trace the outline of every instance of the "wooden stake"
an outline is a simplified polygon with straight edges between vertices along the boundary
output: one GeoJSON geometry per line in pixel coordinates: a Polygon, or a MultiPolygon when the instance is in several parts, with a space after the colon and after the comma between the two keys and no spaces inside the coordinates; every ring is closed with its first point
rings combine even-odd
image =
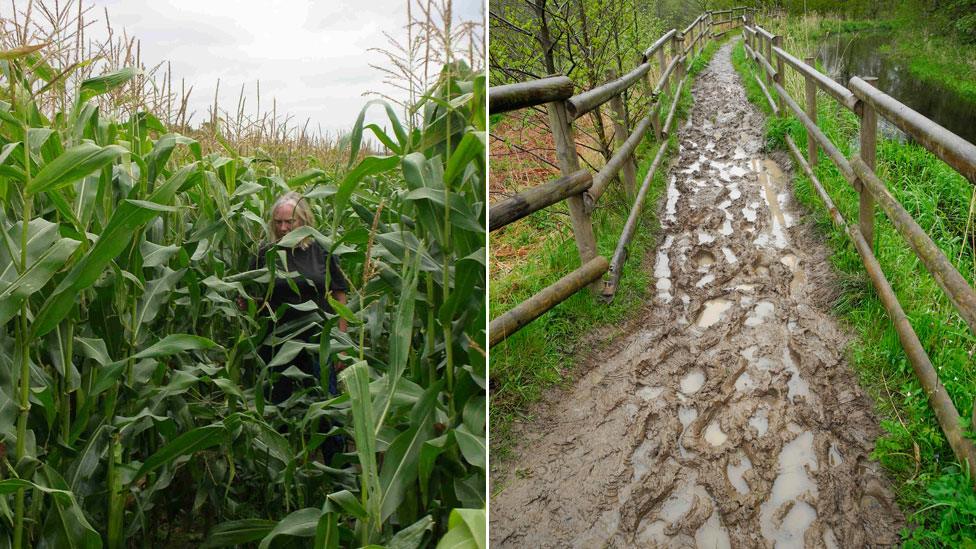
{"type": "MultiPolygon", "coordinates": [[[[612,120],[614,129],[615,142],[618,148],[622,146],[629,136],[630,132],[628,128],[626,113],[621,94],[613,96],[610,100],[610,105],[613,112],[612,120]]],[[[627,197],[633,199],[636,189],[636,167],[632,155],[625,160],[621,172],[621,180],[627,197]]],[[[613,80],[617,78],[616,70],[610,69],[607,74],[609,80],[613,80]]]]}
{"type": "MultiPolygon", "coordinates": [[[[817,124],[816,88],[816,84],[814,80],[811,76],[805,75],[806,97],[806,108],[807,114],[814,123],[817,124]]],[[[807,156],[810,166],[816,166],[818,159],[817,145],[814,136],[808,132],[807,139],[807,156]]],[[[815,58],[811,56],[805,58],[806,63],[812,67],[815,67],[815,58]]]]}
{"type": "MultiPolygon", "coordinates": [[[[783,59],[777,54],[776,65],[775,64],[776,70],[775,81],[781,86],[785,88],[784,67],[783,59]]],[[[777,35],[772,38],[772,45],[781,48],[782,46],[782,36],[777,35]]],[[[777,98],[780,111],[785,111],[785,105],[782,97],[777,98]]],[[[771,46],[766,52],[771,54],[771,46]]],[[[770,54],[769,61],[773,60],[770,54]]]]}
{"type": "MultiPolygon", "coordinates": [[[[876,165],[877,118],[874,108],[864,101],[859,134],[860,150],[858,154],[862,161],[874,172],[876,165]]],[[[874,252],[874,199],[864,186],[862,182],[858,179],[856,187],[860,195],[859,208],[859,229],[869,246],[874,252]]],[[[863,77],[862,80],[876,87],[877,77],[863,77]]]]}
{"type": "MultiPolygon", "coordinates": [[[[547,104],[547,108],[550,118],[550,127],[553,134],[556,147],[556,152],[562,174],[567,177],[580,170],[573,130],[564,103],[560,101],[555,101],[547,104]]],[[[590,216],[586,213],[583,198],[579,195],[566,198],[578,251],[582,264],[586,263],[596,256],[596,243],[590,216]]]]}

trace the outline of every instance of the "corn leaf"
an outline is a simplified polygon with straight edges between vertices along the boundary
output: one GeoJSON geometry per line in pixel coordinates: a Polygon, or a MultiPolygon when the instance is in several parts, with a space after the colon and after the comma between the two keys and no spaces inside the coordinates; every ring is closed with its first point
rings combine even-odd
{"type": "Polygon", "coordinates": [[[41,169],[25,188],[26,194],[33,194],[59,188],[91,174],[112,162],[127,151],[123,147],[116,145],[101,147],[90,142],[85,142],[68,149],[41,169]]]}
{"type": "Polygon", "coordinates": [[[85,103],[90,99],[94,97],[108,92],[124,84],[141,72],[137,69],[132,67],[127,67],[114,72],[91,78],[83,81],[79,89],[79,103],[85,103]]]}
{"type": "Polygon", "coordinates": [[[235,546],[240,546],[255,542],[267,536],[277,524],[275,521],[263,519],[244,519],[225,522],[214,527],[202,547],[202,549],[235,546]]]}
{"type": "Polygon", "coordinates": [[[280,521],[261,541],[259,545],[259,549],[267,549],[271,543],[277,536],[284,535],[303,537],[314,537],[322,511],[316,508],[305,508],[293,512],[280,521]]]}
{"type": "Polygon", "coordinates": [[[178,457],[189,454],[223,443],[226,438],[227,431],[224,425],[220,423],[192,429],[184,433],[165,445],[145,461],[133,477],[130,482],[134,482],[150,472],[170,463],[178,457]]]}

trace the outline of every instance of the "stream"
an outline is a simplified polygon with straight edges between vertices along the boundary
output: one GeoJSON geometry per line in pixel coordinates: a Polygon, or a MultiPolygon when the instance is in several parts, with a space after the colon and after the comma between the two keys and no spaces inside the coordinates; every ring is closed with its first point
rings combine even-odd
{"type": "MultiPolygon", "coordinates": [[[[890,41],[889,33],[847,33],[830,36],[821,43],[817,56],[827,74],[836,81],[846,86],[851,76],[878,76],[877,87],[908,106],[972,143],[976,143],[976,102],[969,101],[953,90],[918,79],[911,74],[907,63],[879,50],[890,41]]],[[[882,131],[885,136],[904,139],[904,135],[888,122],[882,120],[882,131]]]]}

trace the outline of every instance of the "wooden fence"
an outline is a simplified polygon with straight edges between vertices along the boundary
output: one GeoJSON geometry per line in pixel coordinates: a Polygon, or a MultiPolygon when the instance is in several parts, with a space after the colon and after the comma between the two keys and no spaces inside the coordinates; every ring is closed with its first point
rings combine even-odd
{"type": "Polygon", "coordinates": [[[976,292],[932,240],[890,192],[875,172],[878,115],[888,120],[976,185],[976,147],[873,86],[874,78],[854,76],[844,87],[815,69],[813,57],[802,61],[782,49],[782,38],[746,20],[743,28],[746,54],[757,63],[765,78],[754,75],[775,114],[785,113],[788,108],[807,129],[806,157],[788,134],[785,139],[793,156],[811,181],[835,224],[846,232],[853,241],[884,307],[891,318],[902,345],[957,459],[976,474],[976,446],[964,436],[959,415],[874,255],[873,246],[875,204],[879,206],[946,294],[972,332],[976,335],[976,292]],[[828,97],[856,114],[860,121],[858,153],[848,160],[817,125],[817,89],[824,91],[828,97]],[[857,225],[847,223],[810,167],[818,162],[818,147],[822,148],[844,177],[859,194],[859,212],[857,225]],[[800,73],[805,81],[805,109],[785,91],[784,77],[786,65],[800,73]]]}
{"type": "Polygon", "coordinates": [[[663,144],[670,132],[689,64],[705,47],[708,41],[742,25],[745,8],[703,13],[681,32],[671,29],[644,51],[640,64],[636,68],[593,89],[576,94],[569,77],[559,76],[489,88],[489,111],[494,114],[546,104],[562,176],[489,206],[489,231],[495,231],[536,211],[566,200],[581,266],[489,323],[489,344],[493,346],[587,285],[608,299],[614,295],[627,255],[627,248],[636,230],[644,200],[667,147],[663,144]],[[580,168],[572,123],[582,116],[608,103],[612,109],[616,151],[604,166],[595,173],[580,168]],[[628,197],[635,200],[611,261],[596,254],[596,242],[591,217],[595,205],[618,173],[628,197]],[[652,127],[657,140],[662,143],[640,187],[636,192],[636,165],[633,153],[652,127]],[[644,92],[648,100],[648,114],[630,129],[621,95],[639,82],[644,82],[644,92]],[[664,96],[671,97],[671,103],[662,121],[664,96]],[[599,281],[607,271],[609,276],[601,289],[599,281]]]}

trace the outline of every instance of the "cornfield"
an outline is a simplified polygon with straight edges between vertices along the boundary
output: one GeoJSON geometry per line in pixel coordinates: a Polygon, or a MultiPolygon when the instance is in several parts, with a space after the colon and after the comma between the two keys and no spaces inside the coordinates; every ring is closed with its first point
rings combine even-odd
{"type": "MultiPolygon", "coordinates": [[[[98,102],[140,74],[129,67],[83,80],[72,97],[53,113],[38,104],[66,75],[45,62],[43,43],[0,51],[0,491],[0,547],[255,546],[451,546],[480,547],[484,542],[486,461],[485,442],[485,78],[460,61],[448,60],[435,83],[412,106],[405,124],[385,100],[370,101],[352,128],[347,166],[334,171],[310,159],[304,171],[289,174],[267,153],[244,154],[224,139],[213,153],[192,136],[172,132],[151,111],[138,109],[121,117],[98,102]],[[287,191],[299,191],[312,206],[318,224],[298,228],[277,244],[279,249],[313,238],[337,256],[350,285],[349,300],[315,323],[272,328],[275,313],[257,307],[276,274],[273,267],[253,269],[275,198],[287,191]],[[275,377],[303,349],[317,355],[322,377],[276,406],[265,400],[275,377]],[[389,131],[363,121],[369,108],[385,109],[389,131]],[[342,364],[338,395],[329,395],[329,364],[342,364]],[[387,156],[366,155],[364,133],[382,144],[387,156]],[[263,345],[273,349],[268,361],[257,350],[263,345]]],[[[283,376],[309,377],[292,366],[283,376]]]]}

